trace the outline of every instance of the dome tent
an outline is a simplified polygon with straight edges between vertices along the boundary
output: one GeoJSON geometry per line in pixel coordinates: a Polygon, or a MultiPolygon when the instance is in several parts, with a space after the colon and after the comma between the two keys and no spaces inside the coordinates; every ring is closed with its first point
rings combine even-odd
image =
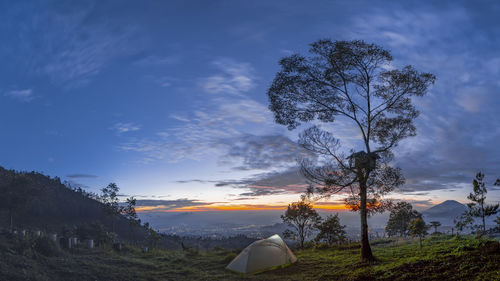
{"type": "Polygon", "coordinates": [[[284,266],[295,262],[298,260],[279,235],[276,234],[268,238],[256,241],[248,246],[236,257],[227,265],[226,269],[242,273],[255,273],[270,269],[279,266],[284,266]]]}

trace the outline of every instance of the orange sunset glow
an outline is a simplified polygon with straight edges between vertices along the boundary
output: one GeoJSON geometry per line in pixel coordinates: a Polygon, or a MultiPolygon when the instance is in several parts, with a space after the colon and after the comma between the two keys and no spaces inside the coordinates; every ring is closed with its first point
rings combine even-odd
{"type": "MultiPolygon", "coordinates": [[[[253,204],[227,204],[223,205],[207,204],[208,205],[190,206],[175,208],[169,208],[169,206],[162,205],[152,206],[145,206],[137,207],[136,210],[138,213],[159,212],[192,212],[215,211],[252,211],[275,210],[285,210],[287,207],[287,205],[275,205],[253,204]]],[[[314,208],[325,211],[345,211],[349,209],[343,204],[337,203],[326,203],[322,202],[317,204],[313,204],[314,208]]]]}

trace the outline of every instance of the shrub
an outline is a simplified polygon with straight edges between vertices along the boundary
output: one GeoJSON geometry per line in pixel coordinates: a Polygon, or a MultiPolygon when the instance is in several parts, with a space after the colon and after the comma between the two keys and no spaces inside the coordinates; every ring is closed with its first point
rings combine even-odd
{"type": "Polygon", "coordinates": [[[51,257],[56,256],[60,256],[62,252],[58,244],[53,241],[47,237],[38,237],[34,242],[34,249],[36,252],[41,254],[45,256],[51,257]]]}

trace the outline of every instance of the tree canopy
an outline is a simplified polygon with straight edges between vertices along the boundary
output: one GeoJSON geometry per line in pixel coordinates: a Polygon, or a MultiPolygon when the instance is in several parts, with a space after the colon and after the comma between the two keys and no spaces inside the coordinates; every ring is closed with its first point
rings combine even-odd
{"type": "Polygon", "coordinates": [[[346,239],[345,225],[341,225],[340,220],[338,214],[333,215],[328,215],[323,221],[316,224],[316,228],[320,231],[315,238],[315,241],[323,241],[329,245],[332,245],[344,242],[346,239]]]}
{"type": "Polygon", "coordinates": [[[286,238],[294,239],[298,241],[301,247],[303,247],[305,239],[311,235],[312,231],[316,225],[320,222],[321,218],[317,212],[313,208],[311,204],[304,201],[300,201],[298,202],[294,202],[288,205],[287,209],[284,215],[281,216],[283,222],[292,228],[292,230],[288,230],[283,233],[286,238]]]}
{"type": "Polygon", "coordinates": [[[416,218],[421,217],[421,215],[418,211],[414,210],[411,204],[403,201],[404,202],[398,202],[391,210],[389,218],[385,230],[388,236],[401,236],[406,237],[409,233],[408,225],[410,221],[416,218]]]}

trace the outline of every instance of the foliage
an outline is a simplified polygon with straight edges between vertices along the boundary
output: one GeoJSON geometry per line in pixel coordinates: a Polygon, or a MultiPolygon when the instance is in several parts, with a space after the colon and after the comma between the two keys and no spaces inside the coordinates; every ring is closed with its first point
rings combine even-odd
{"type": "Polygon", "coordinates": [[[421,215],[418,211],[414,210],[411,204],[403,201],[404,202],[398,202],[391,210],[390,214],[389,219],[385,228],[385,230],[389,237],[398,235],[404,237],[408,235],[409,231],[408,227],[410,221],[416,218],[421,217],[421,215]]]}
{"type": "Polygon", "coordinates": [[[14,225],[14,217],[16,212],[26,207],[41,192],[41,190],[35,187],[35,186],[29,177],[23,173],[14,173],[6,175],[0,185],[0,191],[2,195],[3,199],[3,205],[8,209],[10,229],[12,230],[14,225]]]}
{"type": "Polygon", "coordinates": [[[62,252],[58,244],[52,240],[47,237],[39,237],[35,240],[34,247],[35,251],[45,256],[53,257],[62,255],[62,252]]]}
{"type": "Polygon", "coordinates": [[[102,194],[100,198],[105,205],[105,208],[107,213],[111,220],[111,223],[112,227],[111,227],[113,234],[115,231],[115,226],[116,216],[120,214],[121,213],[121,209],[119,205],[119,200],[118,196],[119,188],[115,183],[111,183],[105,187],[101,189],[102,194]]]}
{"type": "Polygon", "coordinates": [[[487,189],[484,180],[484,175],[480,172],[476,174],[476,177],[473,181],[473,192],[469,194],[468,199],[473,202],[467,204],[469,209],[469,213],[472,217],[476,217],[481,218],[482,222],[482,232],[486,231],[485,218],[489,216],[494,215],[498,212],[499,204],[489,205],[485,204],[487,189]]]}
{"type": "Polygon", "coordinates": [[[304,131],[300,136],[299,144],[305,149],[315,154],[318,159],[301,159],[301,172],[312,183],[308,194],[317,193],[322,196],[328,196],[345,190],[349,191],[348,206],[359,206],[361,222],[362,259],[373,260],[368,240],[368,206],[377,207],[384,205],[377,203],[381,197],[405,182],[400,169],[389,164],[393,157],[391,151],[401,139],[415,135],[416,130],[413,121],[419,114],[412,104],[412,97],[425,95],[429,86],[434,83],[435,77],[428,73],[420,73],[410,66],[398,69],[391,66],[392,57],[388,51],[374,44],[369,44],[362,41],[342,41],[320,40],[311,44],[310,52],[311,56],[307,57],[296,54],[284,58],[280,61],[281,69],[276,75],[268,91],[270,106],[277,123],[288,126],[291,131],[302,123],[318,120],[324,123],[331,123],[340,118],[343,125],[350,123],[360,131],[353,133],[355,138],[360,135],[364,150],[354,153],[354,146],[349,156],[341,147],[340,142],[332,133],[315,126],[304,131]]]}
{"type": "Polygon", "coordinates": [[[134,224],[141,223],[138,221],[138,217],[135,209],[136,203],[136,198],[132,197],[126,199],[126,205],[121,210],[122,214],[128,219],[129,219],[131,223],[136,223],[134,224]]]}
{"type": "Polygon", "coordinates": [[[161,238],[159,233],[152,228],[148,228],[148,232],[147,239],[149,246],[153,248],[156,247],[161,238]]]}
{"type": "Polygon", "coordinates": [[[441,226],[441,223],[438,221],[431,221],[430,224],[431,227],[434,227],[434,232],[436,233],[437,231],[437,227],[441,226]]]}
{"type": "Polygon", "coordinates": [[[114,215],[120,213],[119,202],[118,194],[119,190],[119,187],[114,183],[110,183],[105,187],[101,189],[102,194],[101,197],[102,202],[107,206],[107,209],[110,214],[114,215]]]}
{"type": "Polygon", "coordinates": [[[415,237],[419,237],[420,245],[421,248],[422,246],[422,239],[426,234],[427,236],[427,231],[429,228],[421,217],[417,217],[409,222],[409,226],[408,227],[410,235],[411,235],[415,237]]]}
{"type": "Polygon", "coordinates": [[[346,239],[345,225],[341,225],[340,220],[338,214],[333,215],[328,215],[325,220],[316,224],[315,227],[320,231],[315,238],[315,242],[324,242],[331,246],[335,244],[343,243],[346,239]]]}
{"type": "Polygon", "coordinates": [[[469,227],[473,224],[474,221],[472,217],[469,212],[465,212],[458,217],[454,219],[454,223],[457,230],[457,235],[458,235],[465,229],[469,227]]]}
{"type": "Polygon", "coordinates": [[[313,209],[311,204],[306,202],[302,200],[298,202],[294,202],[288,205],[287,209],[284,215],[281,215],[281,219],[289,226],[294,229],[286,231],[282,234],[287,238],[297,240],[299,243],[300,247],[303,247],[305,239],[310,236],[315,225],[316,225],[320,222],[321,218],[317,212],[313,209]]]}

